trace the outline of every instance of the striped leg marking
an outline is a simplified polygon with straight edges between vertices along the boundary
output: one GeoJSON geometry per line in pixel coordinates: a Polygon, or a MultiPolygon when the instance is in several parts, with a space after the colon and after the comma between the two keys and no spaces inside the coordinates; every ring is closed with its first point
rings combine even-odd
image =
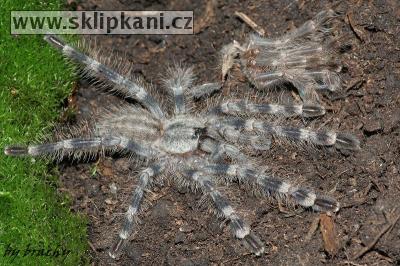
{"type": "Polygon", "coordinates": [[[295,116],[312,117],[321,116],[325,114],[325,108],[322,106],[317,104],[295,105],[287,105],[267,104],[263,104],[247,103],[243,101],[238,102],[226,102],[220,105],[218,108],[222,113],[232,115],[236,115],[240,114],[244,115],[261,114],[266,114],[287,116],[288,117],[295,116]]]}
{"type": "Polygon", "coordinates": [[[150,147],[137,142],[133,140],[127,138],[121,137],[121,141],[119,147],[127,151],[146,158],[153,157],[156,153],[156,151],[150,147]]]}
{"type": "Polygon", "coordinates": [[[150,178],[161,173],[163,169],[163,163],[158,165],[154,165],[150,167],[143,170],[140,174],[139,179],[139,183],[134,192],[131,202],[125,215],[125,221],[123,226],[120,232],[118,237],[118,241],[113,245],[109,252],[109,256],[114,259],[118,258],[121,252],[126,245],[127,239],[132,233],[135,228],[136,223],[142,202],[143,201],[144,193],[148,186],[150,182],[150,178]]]}
{"type": "Polygon", "coordinates": [[[322,11],[317,14],[314,19],[306,22],[301,26],[295,30],[287,33],[281,38],[275,40],[273,39],[264,38],[254,34],[251,40],[256,45],[264,46],[273,48],[278,49],[276,48],[281,48],[288,45],[288,43],[296,39],[304,37],[310,34],[317,33],[318,30],[323,32],[328,30],[323,28],[324,23],[327,23],[328,21],[336,16],[335,12],[332,10],[328,10],[326,11],[322,11]]]}
{"type": "Polygon", "coordinates": [[[200,170],[211,175],[222,175],[231,179],[234,178],[242,182],[247,182],[260,185],[266,195],[283,195],[294,200],[299,205],[307,208],[311,208],[316,211],[327,212],[337,212],[340,207],[339,203],[333,198],[323,195],[319,195],[308,189],[296,187],[287,182],[278,179],[258,172],[254,169],[248,168],[233,164],[210,164],[200,170]]]}
{"type": "Polygon", "coordinates": [[[74,152],[87,150],[88,151],[103,149],[108,149],[117,147],[120,143],[120,138],[116,137],[96,137],[98,138],[85,139],[77,138],[64,140],[53,143],[42,144],[36,145],[30,145],[26,147],[20,146],[10,146],[5,148],[4,153],[10,156],[18,156],[22,155],[39,156],[51,155],[59,153],[63,156],[74,152]]]}
{"type": "Polygon", "coordinates": [[[264,246],[257,236],[252,233],[249,226],[238,215],[230,204],[228,200],[218,191],[211,177],[204,175],[199,172],[194,171],[190,173],[191,179],[202,188],[204,194],[208,194],[213,201],[216,209],[222,214],[224,218],[230,221],[230,226],[236,237],[237,238],[242,240],[247,248],[249,248],[252,252],[258,256],[264,252],[264,246]]]}
{"type": "Polygon", "coordinates": [[[255,134],[249,134],[249,132],[242,132],[238,130],[237,130],[231,126],[223,126],[218,131],[221,136],[226,140],[233,143],[241,145],[248,145],[250,144],[252,148],[258,151],[262,151],[269,150],[271,146],[271,137],[267,134],[253,135],[255,134]]]}
{"type": "Polygon", "coordinates": [[[174,114],[181,114],[186,113],[185,92],[191,85],[193,81],[193,73],[191,68],[186,68],[186,69],[179,67],[168,69],[168,71],[170,78],[163,81],[165,86],[173,95],[174,109],[175,107],[174,114]]]}
{"type": "Polygon", "coordinates": [[[199,99],[203,97],[208,97],[212,95],[215,92],[219,91],[222,87],[221,83],[206,83],[192,88],[189,92],[189,96],[190,96],[195,99],[199,99]]]}
{"type": "Polygon", "coordinates": [[[271,134],[275,136],[290,139],[296,141],[305,141],[314,144],[324,146],[334,146],[340,149],[357,150],[361,147],[358,139],[352,135],[343,133],[338,133],[331,131],[313,131],[301,128],[287,127],[272,125],[262,121],[254,119],[247,119],[233,118],[231,119],[225,119],[221,121],[223,126],[219,125],[222,129],[224,124],[237,130],[241,129],[252,132],[253,131],[271,134]]]}
{"type": "Polygon", "coordinates": [[[120,137],[109,136],[107,137],[97,137],[89,139],[76,138],[59,141],[58,142],[35,145],[30,145],[26,147],[20,146],[10,146],[5,148],[4,153],[10,156],[17,156],[28,155],[36,157],[38,156],[55,155],[62,158],[67,155],[75,154],[73,153],[99,151],[101,149],[123,149],[144,157],[149,157],[153,155],[154,151],[148,147],[126,138],[120,137]]]}
{"type": "Polygon", "coordinates": [[[209,153],[210,153],[213,160],[217,160],[222,159],[228,157],[228,158],[232,158],[240,160],[242,160],[246,158],[244,154],[235,146],[230,144],[220,143],[211,139],[205,139],[200,145],[200,149],[209,153]]]}
{"type": "Polygon", "coordinates": [[[317,86],[316,88],[320,90],[326,90],[335,91],[341,88],[341,80],[339,76],[335,73],[328,70],[323,70],[321,71],[305,71],[304,74],[307,75],[312,76],[317,82],[317,86]]]}
{"type": "Polygon", "coordinates": [[[143,87],[123,76],[106,66],[82,53],[78,51],[74,48],[68,45],[62,40],[52,35],[46,35],[44,38],[46,41],[58,49],[61,50],[64,55],[74,60],[83,65],[85,65],[86,69],[93,73],[105,78],[106,79],[117,85],[117,90],[121,93],[136,100],[148,109],[156,118],[160,119],[164,117],[164,115],[159,105],[155,99],[147,93],[143,87]]]}

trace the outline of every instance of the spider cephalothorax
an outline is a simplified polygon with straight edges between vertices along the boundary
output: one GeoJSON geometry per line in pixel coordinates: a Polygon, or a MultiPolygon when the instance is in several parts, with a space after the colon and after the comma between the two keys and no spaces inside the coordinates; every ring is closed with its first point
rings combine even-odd
{"type": "Polygon", "coordinates": [[[200,134],[205,128],[205,122],[200,118],[195,119],[190,116],[179,116],[172,119],[166,121],[163,126],[164,130],[161,138],[159,144],[159,149],[172,154],[182,154],[195,151],[198,147],[200,134]]]}
{"type": "Polygon", "coordinates": [[[280,125],[266,121],[265,115],[277,115],[310,117],[322,113],[320,105],[310,102],[294,105],[281,105],[247,101],[241,96],[227,96],[223,99],[212,101],[211,105],[198,111],[192,107],[194,100],[202,100],[220,89],[221,83],[209,83],[193,87],[193,70],[180,67],[170,68],[168,76],[162,80],[169,95],[169,105],[163,107],[144,85],[104,65],[101,58],[94,59],[68,45],[60,39],[52,35],[44,37],[48,42],[62,51],[65,56],[76,61],[84,66],[84,70],[108,83],[116,92],[135,101],[135,104],[113,107],[95,122],[89,121],[91,125],[90,134],[84,137],[75,137],[59,140],[52,143],[24,146],[10,146],[5,149],[6,155],[22,155],[62,157],[68,155],[80,156],[90,153],[95,154],[101,151],[123,152],[133,159],[140,158],[145,160],[134,160],[143,166],[139,174],[139,182],[126,213],[125,223],[119,233],[118,239],[109,252],[111,257],[116,258],[135,228],[137,219],[145,193],[158,179],[169,178],[177,185],[200,191],[210,198],[217,213],[228,221],[235,237],[241,240],[254,254],[259,255],[264,252],[263,243],[251,230],[249,225],[242,219],[222,193],[218,191],[217,185],[224,182],[241,182],[259,190],[266,196],[276,196],[284,197],[299,205],[318,211],[335,212],[339,210],[339,203],[332,197],[317,194],[310,189],[301,188],[266,173],[262,157],[250,154],[254,150],[264,152],[270,148],[271,136],[323,146],[331,146],[343,149],[354,150],[359,148],[359,141],[351,135],[327,130],[319,131],[280,125]]]}

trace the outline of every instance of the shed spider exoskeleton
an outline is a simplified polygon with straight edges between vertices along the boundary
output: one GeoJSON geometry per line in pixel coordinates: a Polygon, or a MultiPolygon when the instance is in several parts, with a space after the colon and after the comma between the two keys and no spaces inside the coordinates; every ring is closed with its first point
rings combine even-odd
{"type": "Polygon", "coordinates": [[[287,83],[291,83],[298,91],[300,96],[305,104],[314,104],[313,108],[307,112],[306,116],[311,117],[323,115],[325,111],[323,107],[315,104],[319,102],[317,90],[325,90],[334,91],[340,88],[341,82],[337,73],[341,68],[339,63],[332,48],[338,42],[332,38],[329,42],[326,37],[330,31],[329,24],[332,19],[336,17],[336,13],[332,10],[326,10],[317,14],[313,20],[309,20],[300,27],[278,38],[264,38],[254,34],[250,35],[246,44],[242,45],[235,41],[225,46],[221,51],[222,57],[222,78],[224,81],[228,73],[237,60],[240,65],[242,71],[253,85],[258,88],[271,88],[281,86],[287,83]]]}
{"type": "MultiPolygon", "coordinates": [[[[190,108],[194,100],[211,97],[209,93],[219,90],[220,83],[210,83],[192,87],[194,76],[190,68],[175,67],[170,69],[167,77],[163,82],[170,95],[170,110],[164,107],[146,90],[144,85],[117,72],[101,63],[102,59],[94,59],[68,45],[62,40],[52,35],[48,35],[44,39],[58,49],[67,57],[83,65],[85,71],[111,84],[116,92],[134,100],[138,104],[115,108],[93,123],[91,132],[89,136],[64,139],[45,144],[35,144],[27,146],[10,146],[5,148],[5,154],[12,155],[49,156],[53,158],[60,158],[72,155],[77,158],[90,154],[97,154],[101,151],[124,152],[128,154],[143,166],[139,176],[139,182],[126,213],[125,222],[114,245],[110,249],[109,256],[117,258],[135,227],[145,193],[159,179],[169,178],[178,185],[201,191],[213,202],[216,212],[228,221],[235,237],[242,240],[246,247],[258,256],[264,252],[264,245],[231,205],[226,197],[218,190],[217,185],[224,182],[242,182],[260,190],[264,195],[282,196],[301,206],[324,212],[335,212],[339,210],[339,204],[334,198],[317,194],[310,189],[298,187],[270,175],[259,169],[263,165],[261,157],[249,154],[250,150],[268,151],[271,136],[323,146],[332,146],[342,149],[354,150],[359,148],[359,141],[352,135],[330,131],[314,131],[307,129],[277,125],[267,122],[262,115],[268,114],[310,117],[323,112],[318,104],[308,102],[303,105],[277,105],[261,103],[239,102],[228,97],[221,101],[214,101],[209,108],[197,112],[190,108]]],[[[268,52],[269,43],[274,43],[281,55],[285,52],[289,56],[284,63],[289,74],[293,63],[298,74],[292,81],[301,76],[315,77],[310,72],[319,72],[322,82],[318,83],[318,79],[313,79],[319,87],[327,85],[332,89],[333,85],[326,82],[323,73],[330,74],[321,70],[302,68],[289,59],[295,51],[281,51],[294,35],[298,39],[312,28],[310,22],[296,31],[273,41],[256,37],[251,39],[266,48],[257,55],[256,64],[274,58],[278,66],[286,59],[268,52]]],[[[258,73],[248,66],[247,70],[254,81],[270,82],[269,73],[258,73]]],[[[310,47],[298,51],[308,60],[310,47]]],[[[309,42],[316,45],[311,48],[317,49],[319,39],[310,38],[309,42]]]]}

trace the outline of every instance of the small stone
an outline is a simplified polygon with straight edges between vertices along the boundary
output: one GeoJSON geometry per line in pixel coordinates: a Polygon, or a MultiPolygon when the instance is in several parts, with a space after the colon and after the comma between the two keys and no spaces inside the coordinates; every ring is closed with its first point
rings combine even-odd
{"type": "Polygon", "coordinates": [[[364,102],[368,104],[369,104],[373,103],[374,99],[372,96],[368,95],[367,95],[362,98],[364,98],[364,102]]]}
{"type": "Polygon", "coordinates": [[[220,222],[219,222],[215,219],[213,219],[209,224],[208,228],[210,232],[212,232],[214,234],[219,234],[223,233],[223,228],[221,226],[220,222]]]}
{"type": "Polygon", "coordinates": [[[107,177],[111,177],[113,174],[112,168],[110,167],[103,167],[101,172],[102,174],[103,175],[107,177]]]}
{"type": "Polygon", "coordinates": [[[180,265],[185,266],[194,266],[195,264],[189,259],[185,259],[181,261],[180,264],[180,265]]]}
{"type": "Polygon", "coordinates": [[[176,244],[184,243],[185,239],[186,239],[186,235],[182,232],[180,231],[179,230],[176,234],[174,242],[176,244]]]}
{"type": "Polygon", "coordinates": [[[126,251],[126,253],[127,257],[131,259],[134,265],[140,264],[140,260],[143,255],[144,255],[142,251],[139,246],[135,245],[127,245],[129,246],[125,249],[126,251]]]}
{"type": "Polygon", "coordinates": [[[111,194],[113,194],[115,196],[117,193],[117,187],[115,183],[114,182],[109,185],[111,194]]]}
{"type": "Polygon", "coordinates": [[[96,182],[94,183],[92,183],[87,186],[88,194],[89,197],[93,197],[97,195],[96,194],[100,191],[100,187],[98,183],[96,182]]]}
{"type": "Polygon", "coordinates": [[[371,119],[367,121],[366,120],[364,127],[364,131],[367,135],[371,135],[375,134],[379,132],[383,129],[381,124],[380,120],[376,119],[371,119]]]}
{"type": "Polygon", "coordinates": [[[179,229],[180,232],[183,232],[188,233],[193,231],[194,229],[193,227],[187,224],[183,224],[179,229]]]}
{"type": "Polygon", "coordinates": [[[197,241],[201,242],[203,241],[207,241],[209,238],[209,236],[207,232],[203,231],[200,231],[194,234],[194,240],[197,241]]]}
{"type": "Polygon", "coordinates": [[[347,105],[345,110],[346,110],[349,115],[353,116],[357,116],[359,112],[359,108],[358,108],[357,104],[350,104],[348,105],[347,105]]]}
{"type": "Polygon", "coordinates": [[[121,159],[117,159],[114,164],[115,169],[117,169],[117,170],[122,172],[127,171],[129,171],[129,167],[131,163],[130,162],[128,159],[124,158],[119,158],[121,159]]]}
{"type": "Polygon", "coordinates": [[[157,226],[158,226],[161,228],[166,228],[168,225],[170,221],[170,217],[169,210],[170,206],[169,202],[164,200],[160,200],[153,208],[152,213],[151,211],[151,216],[156,222],[157,226]]]}
{"type": "Polygon", "coordinates": [[[199,257],[201,258],[192,259],[192,263],[193,261],[194,265],[199,266],[205,266],[210,265],[210,262],[208,258],[206,257],[199,257]]]}
{"type": "MultiPolygon", "coordinates": [[[[389,113],[391,114],[385,114],[385,118],[383,122],[384,132],[385,133],[387,134],[390,133],[395,130],[400,126],[400,110],[395,110],[391,112],[389,113]]],[[[400,104],[400,100],[399,103],[397,104],[400,104]]]]}
{"type": "Polygon", "coordinates": [[[357,179],[355,178],[349,178],[349,182],[351,186],[356,187],[357,185],[357,179]]]}
{"type": "Polygon", "coordinates": [[[105,201],[106,204],[110,205],[114,205],[118,202],[115,200],[113,200],[109,198],[108,197],[105,201]]]}

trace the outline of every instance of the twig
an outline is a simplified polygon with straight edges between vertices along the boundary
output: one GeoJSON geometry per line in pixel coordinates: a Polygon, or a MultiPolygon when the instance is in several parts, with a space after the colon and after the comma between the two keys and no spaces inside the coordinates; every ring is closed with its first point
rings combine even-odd
{"type": "Polygon", "coordinates": [[[307,234],[304,241],[309,242],[314,234],[318,228],[320,220],[320,218],[318,215],[313,221],[307,234]]]}
{"type": "Polygon", "coordinates": [[[215,17],[215,13],[214,8],[215,10],[216,1],[214,0],[209,0],[211,1],[207,1],[207,4],[204,13],[201,17],[197,22],[194,27],[194,33],[197,34],[201,32],[211,24],[215,17]]]}
{"type": "Polygon", "coordinates": [[[353,256],[352,260],[358,259],[374,247],[381,237],[393,227],[397,222],[400,218],[400,214],[393,219],[393,221],[386,225],[376,236],[371,243],[366,246],[353,256]]]}
{"type": "Polygon", "coordinates": [[[234,261],[240,260],[243,259],[244,256],[248,256],[253,254],[251,253],[246,253],[241,256],[238,256],[224,261],[223,260],[222,265],[224,265],[228,263],[230,264],[234,261]]]}
{"type": "Polygon", "coordinates": [[[359,40],[363,42],[365,42],[365,35],[363,31],[357,27],[355,25],[353,21],[352,14],[353,13],[348,13],[347,15],[348,23],[351,29],[359,40]]]}
{"type": "Polygon", "coordinates": [[[234,14],[249,26],[261,36],[265,36],[265,31],[251,19],[245,14],[243,12],[235,11],[235,13],[234,14]]]}
{"type": "Polygon", "coordinates": [[[94,246],[89,240],[88,243],[88,244],[91,249],[95,252],[97,252],[97,250],[94,246]]]}
{"type": "Polygon", "coordinates": [[[349,265],[358,266],[366,266],[366,264],[358,264],[354,262],[346,260],[345,261],[338,263],[341,264],[349,265]]]}

